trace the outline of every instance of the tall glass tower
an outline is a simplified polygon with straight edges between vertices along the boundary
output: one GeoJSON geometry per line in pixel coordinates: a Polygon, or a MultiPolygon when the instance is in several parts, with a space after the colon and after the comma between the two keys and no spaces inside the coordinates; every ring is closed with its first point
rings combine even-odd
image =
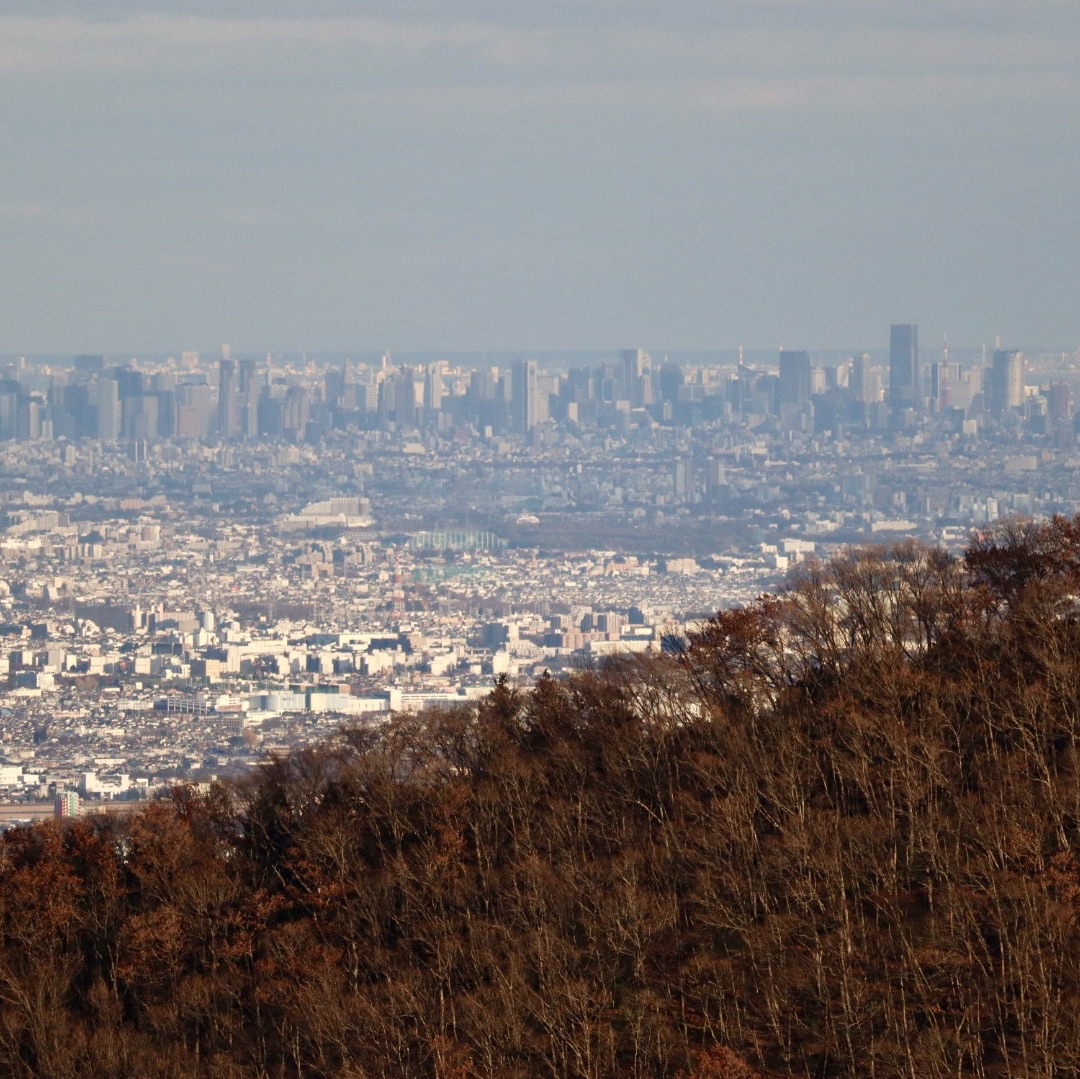
{"type": "Polygon", "coordinates": [[[890,329],[890,372],[888,398],[890,409],[894,415],[906,409],[916,409],[921,406],[920,367],[917,324],[893,324],[890,329]]]}
{"type": "Polygon", "coordinates": [[[991,371],[989,402],[991,411],[1000,414],[1021,407],[1024,402],[1024,354],[1018,350],[1004,350],[998,349],[993,352],[993,365],[991,371]]]}
{"type": "Polygon", "coordinates": [[[539,420],[539,372],[537,360],[532,359],[524,359],[519,361],[513,372],[511,383],[513,418],[512,428],[518,433],[527,434],[535,428],[539,420]]]}
{"type": "Polygon", "coordinates": [[[778,410],[787,404],[802,409],[810,403],[812,384],[811,362],[808,351],[780,350],[778,368],[779,374],[777,398],[778,410]]]}

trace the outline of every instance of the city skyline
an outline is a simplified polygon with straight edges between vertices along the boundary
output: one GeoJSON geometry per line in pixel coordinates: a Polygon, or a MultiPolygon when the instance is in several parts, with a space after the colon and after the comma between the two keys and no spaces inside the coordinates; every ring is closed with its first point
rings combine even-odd
{"type": "Polygon", "coordinates": [[[669,5],[582,3],[571,7],[481,3],[366,7],[362,18],[340,3],[246,5],[95,0],[83,4],[13,2],[0,17],[0,140],[10,167],[0,190],[0,229],[7,256],[0,272],[0,353],[150,352],[230,340],[237,352],[373,349],[590,349],[625,340],[693,350],[714,344],[811,349],[880,339],[879,327],[907,318],[924,328],[924,346],[945,330],[956,343],[1074,346],[1080,337],[1070,289],[1080,270],[1080,225],[1075,216],[1080,150],[1080,12],[1071,4],[1039,0],[1015,12],[981,0],[940,10],[909,0],[883,8],[832,1],[669,5]]]}
{"type": "Polygon", "coordinates": [[[841,432],[845,430],[908,432],[934,417],[960,421],[968,434],[1024,413],[1033,435],[1075,439],[1072,408],[1080,352],[1027,354],[1021,349],[984,348],[963,358],[943,341],[939,358],[920,352],[917,324],[891,324],[887,362],[875,364],[869,352],[827,357],[783,348],[772,354],[740,351],[723,363],[716,357],[674,358],[638,348],[595,354],[567,353],[553,366],[533,356],[444,356],[379,355],[372,363],[350,357],[301,357],[300,363],[279,357],[235,355],[229,343],[210,356],[192,350],[157,359],[111,360],[99,353],[35,364],[22,358],[0,364],[0,439],[37,440],[97,438],[105,442],[193,439],[236,443],[265,437],[316,442],[334,432],[437,433],[463,441],[508,435],[542,444],[546,428],[610,427],[623,432],[657,426],[775,422],[781,431],[841,432]]]}
{"type": "MultiPolygon", "coordinates": [[[[231,345],[186,340],[177,345],[141,349],[80,347],[75,349],[37,352],[27,349],[0,349],[0,363],[68,364],[86,357],[100,357],[113,366],[131,363],[161,363],[191,355],[215,363],[224,348],[232,360],[283,363],[348,363],[376,366],[382,363],[428,363],[441,360],[479,367],[496,366],[508,372],[525,359],[534,359],[545,369],[560,369],[576,363],[618,362],[620,356],[643,353],[663,362],[728,366],[777,363],[780,353],[805,353],[814,364],[843,362],[868,355],[873,365],[889,368],[891,355],[890,325],[886,325],[874,338],[859,342],[810,344],[777,344],[709,343],[696,347],[675,347],[651,341],[632,350],[618,342],[605,346],[550,349],[517,347],[495,348],[400,348],[389,342],[374,346],[360,345],[350,348],[236,348],[231,345]]],[[[1080,356],[1080,341],[1009,340],[997,334],[984,341],[957,341],[950,333],[929,333],[920,344],[921,363],[924,368],[941,359],[964,365],[990,365],[993,353],[1007,347],[1029,355],[1080,356]]]]}

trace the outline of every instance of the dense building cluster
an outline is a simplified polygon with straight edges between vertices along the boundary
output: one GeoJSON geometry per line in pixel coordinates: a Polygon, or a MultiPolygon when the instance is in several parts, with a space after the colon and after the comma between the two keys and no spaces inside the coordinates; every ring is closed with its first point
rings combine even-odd
{"type": "Polygon", "coordinates": [[[95,438],[101,441],[214,440],[224,443],[268,438],[314,443],[336,431],[425,432],[486,437],[520,435],[539,445],[557,429],[604,428],[621,433],[655,424],[691,427],[718,422],[778,433],[910,432],[924,428],[931,418],[966,435],[1019,428],[1060,441],[1072,438],[1074,364],[1034,386],[1027,383],[1028,363],[1022,351],[1000,349],[951,359],[947,346],[933,362],[923,362],[916,325],[891,326],[887,364],[867,353],[815,362],[808,351],[780,350],[778,359],[721,363],[719,354],[686,362],[666,356],[658,362],[647,350],[624,350],[588,363],[557,355],[549,366],[533,358],[508,358],[492,364],[479,355],[452,360],[423,357],[320,361],[306,357],[233,357],[228,346],[209,364],[196,352],[117,364],[91,354],[45,364],[9,363],[0,384],[0,439],[38,440],[95,438]]]}
{"type": "MultiPolygon", "coordinates": [[[[749,599],[781,555],[635,556],[608,551],[554,552],[511,546],[491,533],[469,529],[387,534],[375,526],[369,501],[355,496],[299,502],[310,491],[305,470],[283,465],[272,480],[284,488],[270,510],[149,493],[161,477],[147,465],[97,448],[92,477],[45,451],[36,463],[52,473],[51,495],[35,494],[17,483],[7,493],[0,549],[6,569],[0,588],[0,790],[19,820],[27,806],[78,789],[85,808],[105,800],[135,800],[183,779],[200,780],[248,768],[265,754],[324,738],[345,720],[381,723],[391,713],[465,701],[486,692],[500,674],[528,680],[542,672],[595,663],[616,652],[661,651],[720,603],[749,599]],[[98,496],[113,483],[111,469],[124,473],[125,498],[98,496]]],[[[233,470],[228,466],[192,483],[213,487],[233,470]]]]}
{"type": "Polygon", "coordinates": [[[840,545],[915,535],[959,550],[974,529],[1005,515],[1069,512],[1080,499],[1072,402],[1076,357],[1000,350],[923,361],[915,325],[896,325],[882,354],[816,356],[787,348],[776,355],[654,357],[641,349],[594,356],[314,359],[303,357],[151,357],[118,364],[98,356],[12,362],[0,384],[0,705],[4,710],[1,775],[9,800],[26,803],[78,788],[85,800],[136,797],[173,782],[247,768],[262,753],[319,738],[346,717],[380,721],[392,712],[484,692],[500,674],[522,679],[599,662],[611,654],[672,648],[715,610],[747,603],[808,559],[826,556],[840,545]]]}

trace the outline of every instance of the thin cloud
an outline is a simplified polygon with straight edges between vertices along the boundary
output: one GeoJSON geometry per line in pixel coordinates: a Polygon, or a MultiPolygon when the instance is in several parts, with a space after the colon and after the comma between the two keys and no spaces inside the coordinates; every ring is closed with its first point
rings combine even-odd
{"type": "Polygon", "coordinates": [[[440,78],[470,81],[511,76],[622,77],[646,81],[658,74],[706,76],[733,72],[808,75],[887,72],[945,74],[954,72],[1075,71],[1080,26],[1041,28],[1034,19],[1021,29],[940,25],[931,12],[900,25],[884,25],[876,12],[862,14],[846,5],[851,21],[831,28],[786,26],[783,20],[735,21],[731,27],[657,27],[617,23],[593,27],[558,25],[523,27],[483,21],[416,22],[372,17],[302,18],[222,18],[156,13],[109,21],[80,18],[0,17],[0,74],[65,78],[78,73],[114,76],[139,71],[251,70],[264,67],[288,79],[291,67],[320,71],[360,82],[376,82],[387,74],[380,61],[393,62],[397,78],[422,84],[440,78]]]}
{"type": "Polygon", "coordinates": [[[301,19],[260,18],[254,19],[215,18],[149,14],[116,21],[98,21],[89,19],[0,17],[0,73],[29,75],[82,72],[115,73],[152,69],[181,70],[194,60],[216,60],[227,50],[234,62],[245,63],[278,49],[332,52],[348,47],[416,55],[442,46],[460,49],[487,49],[497,52],[508,47],[497,29],[469,23],[447,24],[420,24],[365,18],[301,19]]]}
{"type": "Polygon", "coordinates": [[[64,205],[33,200],[0,202],[0,218],[12,222],[18,222],[69,227],[97,227],[108,223],[106,216],[96,209],[84,206],[64,205]]]}
{"type": "Polygon", "coordinates": [[[675,113],[715,113],[809,109],[851,109],[879,111],[932,107],[964,108],[1010,102],[1067,101],[1080,96],[1080,76],[1035,74],[991,76],[960,72],[929,75],[910,73],[855,73],[827,75],[725,75],[685,78],[526,80],[500,87],[496,93],[488,83],[448,86],[412,85],[365,89],[335,96],[338,105],[392,107],[420,113],[463,112],[474,114],[507,112],[540,107],[657,110],[675,113]]]}

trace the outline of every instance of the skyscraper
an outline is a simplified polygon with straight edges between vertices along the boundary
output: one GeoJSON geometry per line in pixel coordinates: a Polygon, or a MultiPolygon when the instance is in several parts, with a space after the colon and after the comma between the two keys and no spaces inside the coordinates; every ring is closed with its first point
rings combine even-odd
{"type": "Polygon", "coordinates": [[[97,415],[97,437],[103,441],[115,441],[119,439],[121,428],[121,403],[118,383],[115,378],[102,376],[97,382],[95,388],[95,403],[97,415]]]}
{"type": "MultiPolygon", "coordinates": [[[[236,362],[224,356],[219,362],[218,397],[218,433],[221,441],[230,441],[239,435],[238,383],[236,362]]],[[[227,346],[223,346],[224,353],[227,346]]]]}
{"type": "Polygon", "coordinates": [[[515,433],[527,434],[534,429],[539,421],[539,374],[537,361],[532,359],[520,360],[514,370],[512,381],[512,428],[515,433]]]}
{"type": "Polygon", "coordinates": [[[628,400],[634,408],[653,404],[652,385],[652,357],[646,350],[620,350],[614,390],[614,400],[628,400]]]}
{"type": "Polygon", "coordinates": [[[1024,354],[1018,350],[1003,350],[999,349],[994,351],[990,382],[989,407],[992,412],[1000,414],[1020,407],[1024,401],[1024,354]]]}
{"type": "Polygon", "coordinates": [[[874,368],[870,354],[865,353],[850,360],[851,370],[849,376],[848,388],[852,399],[859,404],[866,405],[872,404],[880,399],[880,369],[874,368]]]}
{"type": "Polygon", "coordinates": [[[890,330],[890,373],[888,399],[891,411],[895,417],[905,409],[918,409],[921,404],[919,347],[917,326],[913,324],[893,324],[890,330]]]}
{"type": "Polygon", "coordinates": [[[424,409],[430,415],[441,411],[443,400],[446,394],[444,375],[446,367],[446,361],[440,361],[428,365],[425,371],[424,390],[424,409]]]}
{"type": "Polygon", "coordinates": [[[804,351],[795,351],[781,350],[779,354],[779,376],[777,406],[778,412],[785,406],[793,406],[802,408],[809,404],[811,395],[811,366],[809,354],[804,351]]]}
{"type": "Polygon", "coordinates": [[[1051,419],[1057,422],[1070,422],[1073,417],[1073,396],[1071,388],[1067,382],[1058,381],[1050,384],[1047,395],[1048,401],[1048,413],[1051,419]]]}

